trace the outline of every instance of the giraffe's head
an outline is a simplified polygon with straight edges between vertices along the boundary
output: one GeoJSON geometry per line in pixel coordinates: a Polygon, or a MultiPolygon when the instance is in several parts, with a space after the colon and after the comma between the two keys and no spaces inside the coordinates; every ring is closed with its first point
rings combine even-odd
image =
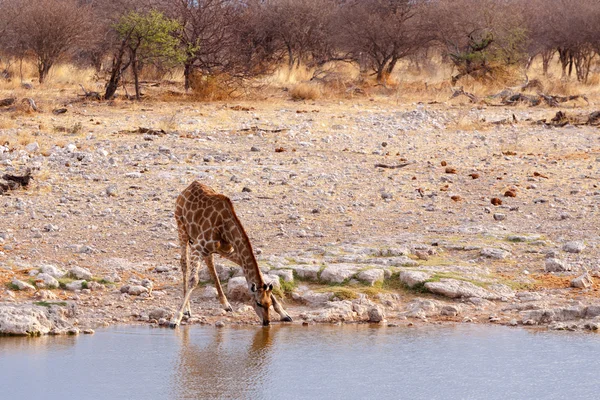
{"type": "Polygon", "coordinates": [[[261,287],[259,287],[253,283],[250,289],[252,293],[252,298],[253,306],[257,314],[261,320],[264,326],[268,326],[270,323],[269,314],[269,310],[272,304],[271,295],[273,288],[273,284],[265,284],[261,287]]]}

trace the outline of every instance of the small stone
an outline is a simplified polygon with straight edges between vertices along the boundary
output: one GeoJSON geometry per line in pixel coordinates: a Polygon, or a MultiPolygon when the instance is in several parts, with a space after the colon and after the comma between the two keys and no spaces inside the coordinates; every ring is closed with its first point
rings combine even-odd
{"type": "Polygon", "coordinates": [[[498,221],[502,221],[506,219],[506,215],[501,213],[494,213],[493,216],[494,220],[498,221]]]}
{"type": "Polygon", "coordinates": [[[252,146],[250,150],[252,152],[260,152],[260,149],[258,147],[252,146]]]}
{"type": "Polygon", "coordinates": [[[440,314],[446,316],[457,316],[460,312],[460,310],[458,306],[452,305],[447,305],[441,308],[440,314]]]}
{"type": "Polygon", "coordinates": [[[36,142],[32,142],[25,146],[25,150],[29,153],[35,153],[39,151],[40,149],[40,147],[38,143],[36,142]]]}
{"type": "Polygon", "coordinates": [[[87,285],[87,281],[83,280],[76,280],[74,281],[69,283],[65,285],[66,290],[73,291],[84,289],[83,288],[85,282],[87,285]]]}
{"type": "Polygon", "coordinates": [[[590,287],[593,286],[593,280],[590,274],[586,272],[586,273],[574,279],[570,282],[571,287],[585,289],[590,287]]]}
{"type": "Polygon", "coordinates": [[[220,320],[215,323],[215,327],[220,328],[224,327],[225,326],[225,322],[220,320]]]}
{"type": "Polygon", "coordinates": [[[431,275],[427,273],[418,271],[401,271],[399,277],[400,281],[407,285],[408,287],[412,288],[420,284],[426,283],[425,282],[430,279],[431,275]]]}
{"type": "Polygon", "coordinates": [[[107,187],[105,191],[107,196],[110,197],[117,197],[118,195],[118,190],[116,185],[111,185],[107,187]]]}
{"type": "Polygon", "coordinates": [[[173,313],[169,310],[164,308],[156,308],[152,310],[148,313],[149,320],[150,319],[160,320],[161,318],[170,319],[173,313]]]}
{"type": "Polygon", "coordinates": [[[93,276],[89,269],[76,266],[69,271],[69,276],[70,276],[75,279],[84,280],[91,280],[93,276]]]}
{"type": "Polygon", "coordinates": [[[385,313],[382,306],[374,306],[368,309],[368,321],[374,323],[378,323],[382,322],[385,318],[385,313]]]}
{"type": "Polygon", "coordinates": [[[40,267],[40,272],[43,273],[47,274],[55,278],[62,278],[66,273],[65,271],[53,265],[49,264],[45,264],[40,267]]]}
{"type": "Polygon", "coordinates": [[[127,293],[130,295],[138,296],[145,293],[148,293],[149,291],[147,287],[139,285],[133,285],[128,287],[127,293]]]}
{"type": "Polygon", "coordinates": [[[564,261],[556,258],[547,258],[545,264],[545,268],[546,272],[562,272],[569,271],[571,270],[571,266],[564,261]]]}
{"type": "Polygon", "coordinates": [[[10,282],[19,290],[22,291],[34,291],[36,290],[34,286],[26,282],[24,282],[15,278],[10,282]]]}
{"type": "Polygon", "coordinates": [[[502,205],[502,200],[498,198],[493,198],[492,197],[491,202],[494,206],[497,206],[502,205]]]}
{"type": "Polygon", "coordinates": [[[582,252],[585,248],[585,245],[583,241],[572,241],[565,243],[563,246],[563,251],[570,253],[578,253],[582,252]]]}
{"type": "Polygon", "coordinates": [[[385,192],[384,192],[382,193],[381,194],[381,198],[384,200],[389,200],[393,199],[393,195],[389,193],[385,192]]]}
{"type": "Polygon", "coordinates": [[[86,334],[91,335],[95,333],[95,331],[93,329],[90,328],[82,330],[83,334],[86,334]]]}
{"type": "Polygon", "coordinates": [[[503,259],[507,258],[510,254],[511,253],[507,251],[502,249],[494,248],[484,248],[480,251],[480,255],[485,257],[497,259],[503,259]]]}
{"type": "Polygon", "coordinates": [[[59,288],[59,281],[49,274],[43,273],[41,273],[36,276],[35,281],[36,279],[36,286],[39,288],[59,288]]]}

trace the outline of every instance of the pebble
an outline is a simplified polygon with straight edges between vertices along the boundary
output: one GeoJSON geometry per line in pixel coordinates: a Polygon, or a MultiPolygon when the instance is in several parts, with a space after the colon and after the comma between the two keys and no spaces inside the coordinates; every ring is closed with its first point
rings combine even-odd
{"type": "Polygon", "coordinates": [[[585,249],[585,245],[583,241],[572,241],[565,243],[563,246],[563,251],[570,253],[580,253],[585,249]]]}

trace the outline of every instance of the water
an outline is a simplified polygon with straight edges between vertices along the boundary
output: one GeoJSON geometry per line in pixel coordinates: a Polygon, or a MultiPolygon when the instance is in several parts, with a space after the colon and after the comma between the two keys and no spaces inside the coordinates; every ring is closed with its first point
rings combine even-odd
{"type": "Polygon", "coordinates": [[[239,328],[185,327],[175,330],[140,327],[115,327],[98,331],[92,336],[25,338],[0,338],[0,399],[274,399],[373,399],[586,399],[597,398],[600,382],[598,378],[600,336],[592,334],[562,333],[474,325],[450,327],[398,328],[359,326],[280,326],[264,328],[256,326],[239,328]]]}

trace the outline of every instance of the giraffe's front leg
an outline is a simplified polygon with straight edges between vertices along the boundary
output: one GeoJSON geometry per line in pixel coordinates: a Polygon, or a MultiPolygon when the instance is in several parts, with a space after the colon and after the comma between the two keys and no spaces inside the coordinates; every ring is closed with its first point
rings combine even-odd
{"type": "Polygon", "coordinates": [[[271,300],[274,308],[276,312],[280,315],[281,319],[281,321],[286,322],[292,322],[292,318],[291,317],[283,308],[279,302],[278,302],[273,294],[271,294],[271,300]]]}
{"type": "Polygon", "coordinates": [[[180,323],[186,309],[187,308],[189,312],[189,303],[191,295],[193,291],[196,287],[198,283],[199,279],[198,275],[199,259],[198,253],[192,250],[190,259],[191,263],[191,269],[190,274],[188,277],[188,286],[181,306],[179,311],[175,313],[169,325],[172,328],[176,328],[180,323]]]}
{"type": "Polygon", "coordinates": [[[228,301],[224,293],[220,283],[220,280],[216,272],[213,260],[213,255],[211,254],[203,258],[208,268],[210,274],[215,284],[217,290],[220,303],[222,304],[225,310],[230,312],[233,311],[231,306],[228,301]]]}

